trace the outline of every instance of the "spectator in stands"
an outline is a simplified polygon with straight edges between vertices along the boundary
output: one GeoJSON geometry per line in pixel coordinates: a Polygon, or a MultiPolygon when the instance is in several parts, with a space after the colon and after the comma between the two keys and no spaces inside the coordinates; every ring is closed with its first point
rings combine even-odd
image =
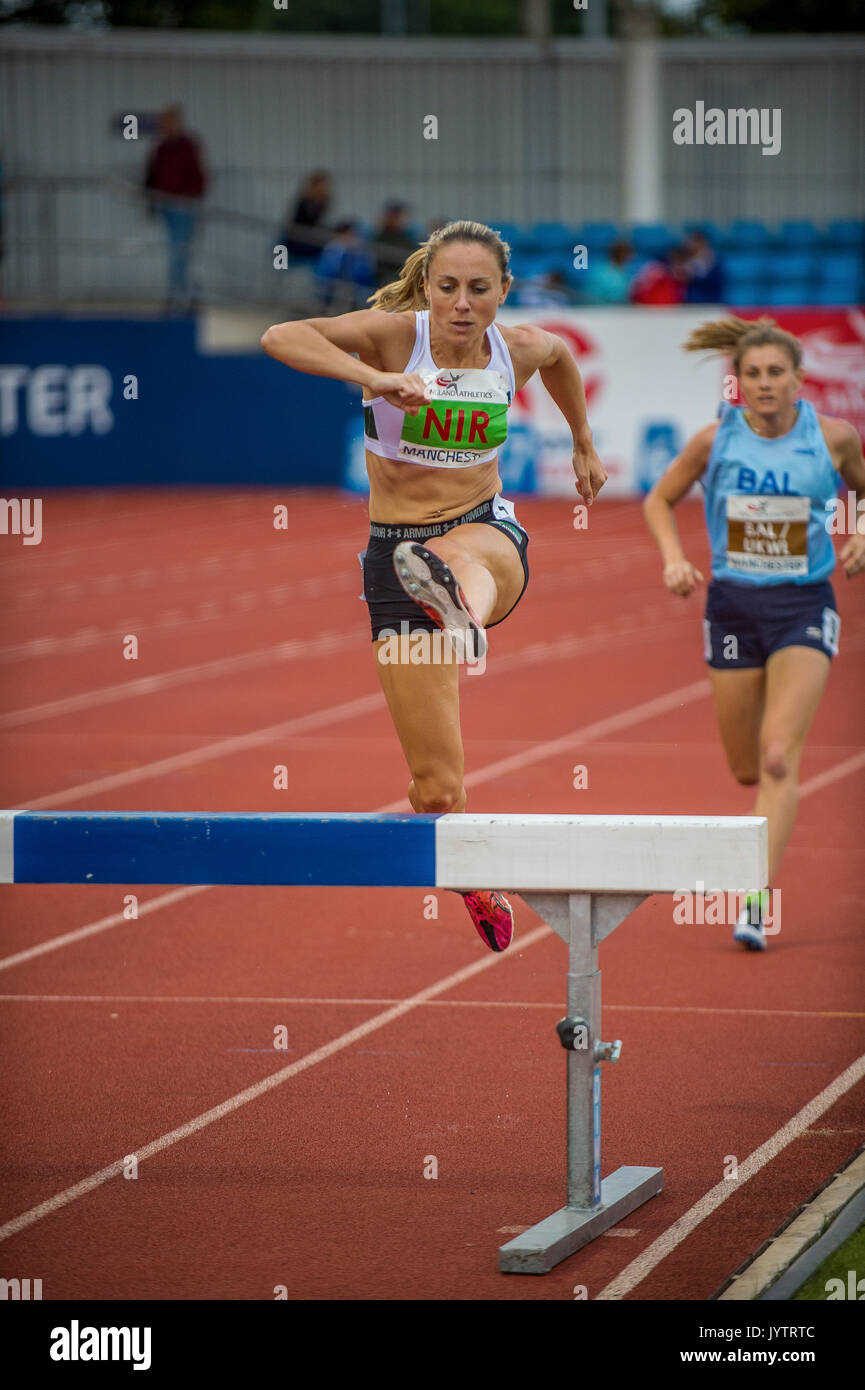
{"type": "Polygon", "coordinates": [[[600,303],[628,303],[630,285],[634,274],[628,267],[634,256],[633,248],[627,241],[617,240],[610,248],[606,258],[596,265],[597,252],[589,252],[588,274],[584,295],[585,302],[600,303]]]}
{"type": "Polygon", "coordinates": [[[417,248],[417,243],[408,230],[409,205],[395,201],[386,204],[375,233],[376,285],[379,289],[397,279],[407,256],[417,248]]]}
{"type": "Polygon", "coordinates": [[[688,252],[683,245],[672,249],[666,261],[650,260],[636,273],[630,289],[631,302],[644,305],[671,305],[684,302],[686,293],[688,252]]]}
{"type": "Polygon", "coordinates": [[[198,221],[201,202],[208,184],[200,144],[195,136],[184,130],[182,108],[173,104],[159,114],[159,139],[150,155],[145,177],[145,187],[151,212],[162,217],[166,229],[168,245],[168,282],[167,309],[189,311],[193,306],[193,293],[189,280],[189,262],[191,245],[198,221]]]}
{"type": "Polygon", "coordinates": [[[723,269],[713,247],[705,235],[699,232],[693,232],[684,240],[687,259],[684,264],[687,278],[686,289],[686,302],[707,303],[722,303],[724,298],[724,280],[723,269]]]}
{"type": "Polygon", "coordinates": [[[363,305],[366,296],[364,292],[375,288],[375,269],[373,259],[359,233],[357,222],[344,220],[334,226],[331,237],[321,254],[316,269],[322,305],[336,313],[348,312],[363,305]]]}
{"type": "Polygon", "coordinates": [[[519,302],[520,307],[542,307],[574,304],[577,298],[560,271],[552,270],[523,282],[518,286],[519,302]]]}
{"type": "Polygon", "coordinates": [[[314,170],[304,179],[280,239],[294,259],[311,264],[318,260],[332,233],[323,221],[332,202],[332,182],[330,174],[324,170],[314,170]]]}

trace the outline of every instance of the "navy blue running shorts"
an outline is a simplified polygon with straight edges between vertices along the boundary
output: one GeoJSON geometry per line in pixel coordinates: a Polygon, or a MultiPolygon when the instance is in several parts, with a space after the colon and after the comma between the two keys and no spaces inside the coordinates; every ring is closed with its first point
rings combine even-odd
{"type": "Polygon", "coordinates": [[[512,504],[497,495],[462,515],[448,521],[423,526],[371,523],[368,547],[358,555],[363,571],[363,591],[360,597],[366,601],[370,615],[372,640],[377,641],[381,632],[396,633],[420,631],[435,632],[440,628],[404,590],[394,570],[393,551],[402,540],[415,540],[422,544],[431,539],[442,536],[458,525],[479,522],[492,525],[509,537],[517,549],[524,573],[524,584],[513,608],[525,592],[529,577],[527,554],[529,536],[516,520],[512,504]]]}
{"type": "Polygon", "coordinates": [[[706,661],[710,667],[721,670],[763,667],[774,652],[792,645],[811,647],[833,658],[838,652],[840,622],[833,587],[828,581],[799,585],[791,583],[767,586],[745,585],[726,580],[712,580],[709,586],[703,628],[706,661]]]}

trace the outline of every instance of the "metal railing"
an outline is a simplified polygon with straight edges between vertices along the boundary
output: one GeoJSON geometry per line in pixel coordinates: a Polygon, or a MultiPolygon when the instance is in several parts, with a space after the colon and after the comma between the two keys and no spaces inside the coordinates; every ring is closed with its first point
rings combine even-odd
{"type": "MultiPolygon", "coordinates": [[[[85,304],[145,306],[157,310],[165,306],[168,281],[168,238],[161,218],[148,213],[160,201],[189,207],[187,200],[155,199],[136,184],[110,176],[24,176],[7,179],[0,190],[3,213],[0,301],[8,313],[18,305],[45,312],[85,304]]],[[[278,228],[270,218],[204,201],[199,206],[189,254],[189,278],[192,302],[204,306],[279,306],[286,316],[338,312],[361,306],[372,291],[343,280],[328,280],[326,296],[315,272],[315,262],[276,253],[288,231],[293,241],[320,241],[321,235],[303,226],[278,228]]],[[[375,260],[378,243],[365,241],[364,247],[375,260]]]]}

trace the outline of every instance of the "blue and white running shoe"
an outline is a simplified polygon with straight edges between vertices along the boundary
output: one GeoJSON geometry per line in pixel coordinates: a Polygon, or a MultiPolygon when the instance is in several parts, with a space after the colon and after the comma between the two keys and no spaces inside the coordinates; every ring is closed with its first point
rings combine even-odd
{"type": "Polygon", "coordinates": [[[749,894],[739,914],[733,934],[733,939],[748,949],[758,951],[766,950],[766,936],[762,920],[761,901],[758,895],[753,896],[749,894]]]}

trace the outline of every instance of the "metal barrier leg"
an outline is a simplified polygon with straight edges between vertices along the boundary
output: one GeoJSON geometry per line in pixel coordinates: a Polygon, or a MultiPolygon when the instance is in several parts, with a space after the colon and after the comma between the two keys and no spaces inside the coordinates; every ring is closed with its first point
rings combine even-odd
{"type": "Polygon", "coordinates": [[[500,1272],[544,1274],[663,1189],[663,1169],[647,1167],[623,1167],[601,1181],[601,1153],[600,1062],[618,1060],[622,1042],[601,1042],[601,978],[598,966],[598,945],[644,898],[636,895],[525,893],[520,896],[568,943],[567,1014],[557,1026],[560,1042],[567,1052],[567,1206],[499,1248],[500,1272]]]}

